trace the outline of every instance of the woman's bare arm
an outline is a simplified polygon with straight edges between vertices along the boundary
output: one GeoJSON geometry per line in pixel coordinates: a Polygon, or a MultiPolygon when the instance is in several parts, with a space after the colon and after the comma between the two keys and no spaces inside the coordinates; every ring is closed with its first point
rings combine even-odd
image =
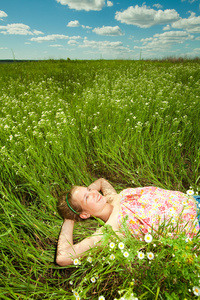
{"type": "Polygon", "coordinates": [[[87,187],[90,189],[100,191],[102,192],[104,196],[107,196],[113,194],[117,194],[116,190],[113,187],[106,179],[102,178],[99,179],[95,181],[87,187]]]}
{"type": "Polygon", "coordinates": [[[60,233],[57,248],[56,263],[60,265],[61,266],[66,266],[73,263],[73,259],[78,258],[84,255],[84,252],[92,248],[101,240],[102,236],[101,230],[98,230],[91,236],[74,245],[73,242],[73,234],[74,222],[73,220],[65,219],[60,233]]]}

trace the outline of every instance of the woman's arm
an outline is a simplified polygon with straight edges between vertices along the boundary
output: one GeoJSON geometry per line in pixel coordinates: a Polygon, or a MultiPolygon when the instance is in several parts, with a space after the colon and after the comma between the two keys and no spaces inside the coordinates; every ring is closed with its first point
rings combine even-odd
{"type": "Polygon", "coordinates": [[[80,242],[74,245],[73,244],[73,234],[74,222],[73,220],[65,219],[59,236],[57,248],[56,263],[60,265],[61,266],[66,266],[73,263],[73,259],[78,258],[84,255],[84,252],[95,246],[97,242],[101,241],[102,235],[101,230],[97,230],[91,237],[86,238],[80,242]]]}
{"type": "Polygon", "coordinates": [[[95,181],[87,187],[90,189],[100,191],[102,192],[104,196],[105,196],[113,194],[117,194],[116,190],[113,187],[108,181],[103,178],[101,178],[95,181]]]}

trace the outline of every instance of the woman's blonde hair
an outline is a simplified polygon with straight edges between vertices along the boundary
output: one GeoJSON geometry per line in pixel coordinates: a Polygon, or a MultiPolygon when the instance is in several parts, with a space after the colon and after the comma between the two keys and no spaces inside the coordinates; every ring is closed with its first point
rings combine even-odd
{"type": "Polygon", "coordinates": [[[77,214],[74,213],[69,207],[67,203],[66,198],[67,197],[69,204],[73,210],[74,210],[78,213],[82,213],[82,209],[80,205],[76,203],[77,202],[73,200],[73,196],[72,195],[75,190],[77,187],[78,186],[73,186],[71,190],[69,192],[65,192],[62,194],[60,196],[58,200],[58,204],[57,206],[59,214],[65,219],[70,219],[76,221],[80,221],[81,219],[81,217],[77,214]]]}

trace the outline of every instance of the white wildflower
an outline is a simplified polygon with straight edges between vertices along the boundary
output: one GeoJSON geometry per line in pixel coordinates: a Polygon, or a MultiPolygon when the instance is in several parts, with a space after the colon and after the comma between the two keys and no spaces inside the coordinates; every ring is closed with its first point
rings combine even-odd
{"type": "Polygon", "coordinates": [[[188,193],[186,194],[190,196],[194,195],[194,191],[191,189],[189,191],[188,189],[186,193],[188,193]]]}
{"type": "Polygon", "coordinates": [[[139,251],[138,253],[138,257],[139,259],[143,259],[144,257],[144,253],[139,251]]]}
{"type": "Polygon", "coordinates": [[[145,242],[150,243],[152,240],[153,239],[151,234],[147,233],[147,235],[146,233],[144,238],[145,242]]]}
{"type": "Polygon", "coordinates": [[[119,249],[123,250],[124,248],[124,244],[125,243],[121,242],[118,244],[119,249]]]}
{"type": "Polygon", "coordinates": [[[200,296],[200,287],[194,286],[193,288],[193,292],[196,296],[200,296]]]}
{"type": "Polygon", "coordinates": [[[111,242],[109,246],[110,246],[111,250],[112,249],[115,247],[115,243],[113,242],[111,242]]]}
{"type": "Polygon", "coordinates": [[[126,259],[129,255],[129,253],[127,251],[123,253],[124,257],[126,257],[126,259]]]}
{"type": "Polygon", "coordinates": [[[147,256],[149,260],[153,260],[154,258],[154,254],[152,252],[148,252],[147,255],[147,256]]]}

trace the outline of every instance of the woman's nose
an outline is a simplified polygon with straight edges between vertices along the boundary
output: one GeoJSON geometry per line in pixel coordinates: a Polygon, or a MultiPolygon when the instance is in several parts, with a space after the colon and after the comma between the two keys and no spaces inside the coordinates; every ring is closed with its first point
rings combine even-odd
{"type": "Polygon", "coordinates": [[[91,191],[90,192],[90,196],[92,197],[96,197],[97,191],[93,190],[91,191]]]}

